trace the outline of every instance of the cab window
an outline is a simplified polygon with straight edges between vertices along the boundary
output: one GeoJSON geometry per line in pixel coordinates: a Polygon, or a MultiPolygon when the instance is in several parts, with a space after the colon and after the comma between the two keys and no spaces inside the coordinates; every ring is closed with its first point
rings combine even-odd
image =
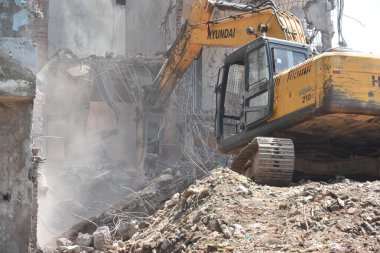
{"type": "Polygon", "coordinates": [[[305,61],[307,59],[306,54],[294,51],[288,49],[278,48],[273,48],[272,51],[273,55],[274,71],[276,74],[281,72],[298,64],[305,61]]]}

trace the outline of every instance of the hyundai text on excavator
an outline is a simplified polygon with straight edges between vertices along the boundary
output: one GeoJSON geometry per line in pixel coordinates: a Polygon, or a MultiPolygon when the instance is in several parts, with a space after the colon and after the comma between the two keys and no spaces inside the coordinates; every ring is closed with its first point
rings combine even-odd
{"type": "Polygon", "coordinates": [[[163,105],[176,85],[176,81],[181,77],[204,46],[226,47],[239,48],[226,57],[224,66],[219,71],[219,76],[216,88],[216,106],[215,131],[219,150],[224,153],[237,155],[231,166],[232,169],[253,179],[258,183],[276,185],[287,185],[292,179],[294,171],[315,175],[362,175],[379,178],[380,134],[380,57],[341,49],[313,56],[310,47],[306,42],[305,36],[301,23],[297,17],[276,7],[272,1],[263,1],[257,6],[236,4],[222,1],[195,0],[189,17],[177,39],[168,53],[167,58],[153,85],[146,94],[145,100],[138,113],[142,115],[138,121],[138,140],[139,162],[146,162],[151,155],[157,154],[157,139],[158,126],[152,131],[154,112],[163,105]],[[234,11],[234,15],[223,18],[214,18],[215,9],[234,11]]]}

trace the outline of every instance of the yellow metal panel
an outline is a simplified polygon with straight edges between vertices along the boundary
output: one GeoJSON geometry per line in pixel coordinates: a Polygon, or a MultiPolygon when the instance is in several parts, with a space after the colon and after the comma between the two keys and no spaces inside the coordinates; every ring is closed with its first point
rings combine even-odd
{"type": "Polygon", "coordinates": [[[262,36],[260,25],[266,25],[268,29],[266,36],[270,37],[303,43],[307,43],[306,42],[300,21],[295,17],[287,13],[281,12],[277,13],[279,19],[278,21],[273,10],[266,10],[259,13],[246,13],[237,15],[233,18],[224,18],[211,23],[205,23],[192,26],[191,39],[191,43],[210,46],[227,47],[239,47],[254,40],[255,39],[262,36]],[[250,27],[254,29],[254,34],[248,34],[246,29],[250,27]],[[281,26],[279,23],[280,20],[281,26]]]}
{"type": "Polygon", "coordinates": [[[330,67],[330,71],[331,81],[329,85],[332,92],[341,98],[350,100],[354,103],[369,104],[367,103],[380,104],[380,57],[376,57],[372,55],[362,56],[364,55],[350,54],[335,54],[328,57],[327,63],[330,67]]]}
{"type": "Polygon", "coordinates": [[[314,104],[317,110],[327,103],[333,105],[336,110],[349,113],[352,108],[361,108],[362,113],[366,113],[366,108],[368,108],[368,114],[372,113],[369,110],[375,106],[380,106],[380,56],[343,52],[336,52],[332,53],[324,53],[276,76],[274,81],[275,101],[274,113],[269,122],[314,104]]]}
{"type": "Polygon", "coordinates": [[[275,106],[274,113],[270,120],[271,121],[279,118],[290,113],[311,105],[315,103],[315,99],[316,83],[313,78],[314,77],[315,67],[312,60],[309,60],[295,67],[290,70],[275,76],[275,82],[274,80],[275,88],[275,100],[277,104],[275,106]]]}

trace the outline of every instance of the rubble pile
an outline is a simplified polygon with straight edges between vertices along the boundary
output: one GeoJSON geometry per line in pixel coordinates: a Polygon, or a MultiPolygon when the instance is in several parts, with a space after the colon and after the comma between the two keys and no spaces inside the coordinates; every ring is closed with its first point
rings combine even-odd
{"type": "MultiPolygon", "coordinates": [[[[107,235],[101,246],[94,247],[95,243],[89,244],[93,252],[121,253],[128,252],[137,252],[142,253],[157,252],[380,252],[380,182],[356,182],[343,178],[330,183],[305,181],[286,188],[257,185],[249,179],[227,169],[216,169],[205,179],[197,182],[181,193],[177,193],[159,210],[153,215],[124,227],[123,233],[133,232],[128,237],[113,236],[113,242],[107,235]]],[[[77,252],[90,252],[84,248],[80,246],[77,252]]],[[[75,252],[67,249],[53,252],[75,252]]],[[[96,230],[107,231],[105,227],[96,230]]]]}
{"type": "Polygon", "coordinates": [[[76,165],[66,166],[62,169],[52,168],[51,170],[45,169],[43,174],[40,175],[40,187],[39,191],[40,195],[39,204],[40,220],[44,221],[40,224],[41,228],[53,231],[47,235],[53,235],[60,234],[79,222],[84,219],[79,217],[90,217],[103,211],[108,208],[108,205],[118,201],[128,194],[133,190],[139,189],[143,184],[143,178],[134,168],[123,161],[114,162],[109,159],[105,159],[97,163],[89,163],[89,165],[76,165]]]}

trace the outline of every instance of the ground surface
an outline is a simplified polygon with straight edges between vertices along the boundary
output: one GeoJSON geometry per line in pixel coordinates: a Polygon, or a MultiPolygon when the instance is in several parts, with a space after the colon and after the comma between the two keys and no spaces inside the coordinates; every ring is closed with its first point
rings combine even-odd
{"type": "Polygon", "coordinates": [[[165,203],[164,207],[148,218],[140,225],[141,229],[129,240],[123,243],[115,241],[107,250],[94,252],[141,252],[275,252],[380,252],[380,182],[354,182],[344,178],[328,184],[324,182],[302,182],[297,185],[285,188],[273,187],[257,185],[250,180],[227,169],[217,169],[204,179],[195,183],[182,193],[178,193],[165,203]]]}

